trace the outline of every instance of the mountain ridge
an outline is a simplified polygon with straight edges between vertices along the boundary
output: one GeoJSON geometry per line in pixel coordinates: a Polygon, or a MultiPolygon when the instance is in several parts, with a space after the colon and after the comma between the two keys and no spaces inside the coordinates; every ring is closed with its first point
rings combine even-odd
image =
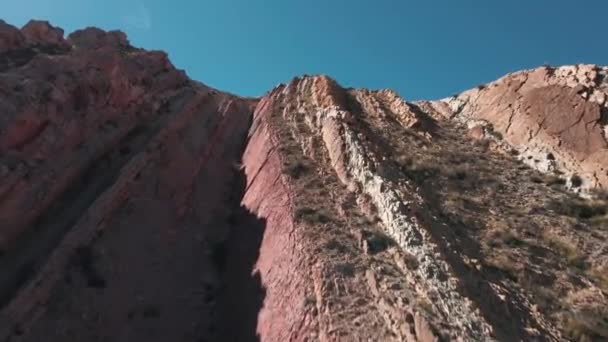
{"type": "Polygon", "coordinates": [[[296,77],[257,98],[245,98],[220,91],[191,80],[171,64],[166,53],[133,48],[123,33],[90,28],[76,31],[64,39],[62,30],[42,21],[31,21],[20,30],[0,21],[0,251],[0,341],[117,340],[184,341],[223,340],[404,340],[408,341],[477,340],[599,341],[608,336],[607,198],[604,194],[606,156],[606,67],[583,65],[539,68],[509,74],[498,80],[442,100],[407,102],[394,91],[345,88],[326,75],[296,77]]]}

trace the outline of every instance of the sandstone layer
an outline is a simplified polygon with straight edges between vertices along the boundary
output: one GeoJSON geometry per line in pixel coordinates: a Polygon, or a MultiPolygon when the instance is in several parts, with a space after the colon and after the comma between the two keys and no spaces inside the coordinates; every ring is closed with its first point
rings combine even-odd
{"type": "Polygon", "coordinates": [[[165,53],[133,48],[123,33],[87,28],[64,37],[62,29],[34,20],[20,30],[0,21],[0,341],[439,341],[601,341],[608,337],[608,300],[607,199],[587,190],[605,187],[605,68],[590,66],[545,68],[513,74],[490,84],[441,101],[407,102],[391,90],[346,89],[327,76],[303,76],[279,85],[258,99],[244,98],[216,90],[191,80],[170,63],[165,53]],[[589,198],[581,198],[571,190],[584,191],[589,198]]]}

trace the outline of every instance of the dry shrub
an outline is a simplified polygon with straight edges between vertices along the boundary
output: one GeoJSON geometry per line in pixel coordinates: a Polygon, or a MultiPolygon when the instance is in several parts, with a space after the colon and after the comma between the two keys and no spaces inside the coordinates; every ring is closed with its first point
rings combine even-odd
{"type": "Polygon", "coordinates": [[[590,268],[587,272],[587,273],[590,277],[596,281],[597,285],[605,291],[608,292],[608,264],[604,265],[601,265],[590,268]]]}
{"type": "Polygon", "coordinates": [[[585,256],[580,254],[575,244],[569,241],[564,237],[560,237],[555,235],[550,232],[545,232],[542,236],[544,241],[556,252],[565,258],[566,262],[571,266],[579,268],[585,268],[585,256]]]}
{"type": "Polygon", "coordinates": [[[331,221],[330,215],[326,213],[324,209],[318,209],[307,207],[301,207],[295,210],[295,216],[296,220],[305,222],[311,224],[318,224],[327,223],[331,221]]]}
{"type": "Polygon", "coordinates": [[[486,236],[488,240],[488,244],[493,247],[507,246],[508,247],[516,247],[524,245],[524,241],[520,238],[516,231],[515,231],[504,222],[495,222],[489,225],[489,229],[486,236]]]}
{"type": "Polygon", "coordinates": [[[286,167],[286,171],[288,175],[295,179],[298,179],[308,171],[308,168],[306,164],[300,161],[295,161],[291,163],[286,167]]]}
{"type": "Polygon", "coordinates": [[[518,276],[520,272],[517,267],[517,262],[511,259],[508,255],[502,253],[494,256],[485,261],[484,267],[497,270],[509,279],[515,282],[519,282],[518,276]]]}
{"type": "Polygon", "coordinates": [[[603,294],[596,290],[592,289],[584,289],[568,296],[564,304],[573,309],[561,317],[562,324],[562,328],[568,338],[577,341],[585,342],[598,341],[604,341],[608,340],[608,307],[602,305],[603,301],[603,294]]]}
{"type": "Polygon", "coordinates": [[[573,197],[568,197],[564,200],[560,201],[556,200],[550,203],[549,208],[559,214],[585,220],[597,218],[608,214],[608,206],[605,201],[592,200],[573,197]]]}

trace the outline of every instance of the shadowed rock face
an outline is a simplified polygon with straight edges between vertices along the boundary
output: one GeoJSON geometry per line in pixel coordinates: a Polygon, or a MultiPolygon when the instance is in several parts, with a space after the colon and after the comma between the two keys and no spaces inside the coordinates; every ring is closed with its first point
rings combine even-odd
{"type": "Polygon", "coordinates": [[[0,51],[4,52],[15,49],[20,48],[25,45],[25,38],[22,32],[18,29],[8,24],[2,20],[0,23],[1,36],[0,40],[1,44],[0,47],[0,51]]]}
{"type": "Polygon", "coordinates": [[[72,184],[94,163],[122,143],[123,154],[133,153],[125,140],[136,139],[138,135],[152,134],[164,114],[183,109],[202,96],[196,93],[209,90],[196,90],[183,73],[173,68],[164,53],[138,51],[129,47],[122,34],[105,33],[97,29],[92,29],[76,32],[67,40],[76,46],[73,50],[51,54],[38,52],[36,46],[68,46],[68,42],[55,36],[62,31],[54,31],[45,23],[31,23],[23,27],[27,45],[19,48],[32,52],[32,57],[25,65],[2,72],[0,83],[5,95],[0,101],[3,112],[1,127],[0,149],[2,153],[3,191],[3,202],[0,208],[0,225],[7,228],[2,233],[2,243],[10,245],[25,228],[30,226],[72,184]],[[80,42],[84,35],[89,43],[81,47],[80,42]],[[32,31],[37,39],[29,45],[32,31]],[[34,34],[51,31],[56,34],[34,34]],[[40,40],[48,37],[49,41],[40,40]]]}
{"type": "MultiPolygon", "coordinates": [[[[44,22],[30,22],[21,30],[5,26],[0,33],[3,51],[1,55],[0,90],[0,245],[1,252],[0,296],[3,307],[2,338],[29,330],[29,340],[93,340],[105,335],[114,340],[175,340],[173,329],[201,339],[218,329],[211,322],[214,298],[218,296],[221,274],[213,256],[217,248],[230,234],[227,211],[240,209],[239,188],[233,188],[239,172],[234,166],[239,158],[256,101],[237,97],[211,89],[188,79],[183,71],[175,69],[162,52],[150,52],[131,47],[122,32],[107,32],[94,28],[77,31],[64,40],[62,31],[44,22]],[[160,313],[166,318],[160,329],[149,331],[160,313]],[[32,326],[30,320],[36,312],[47,312],[32,326]],[[122,319],[133,321],[132,329],[123,329],[122,319]]],[[[257,217],[243,209],[243,225],[260,226],[257,217]]],[[[250,268],[255,260],[240,260],[250,268]]]]}
{"type": "Polygon", "coordinates": [[[124,34],[87,27],[64,38],[62,29],[34,20],[20,30],[0,21],[0,341],[297,341],[376,340],[380,341],[601,340],[608,336],[606,198],[581,199],[570,191],[605,186],[605,68],[590,66],[544,68],[512,74],[490,84],[441,101],[410,103],[391,90],[345,89],[327,76],[305,76],[277,86],[260,99],[248,99],[218,91],[193,81],[170,63],[165,53],[132,48],[124,34]]]}

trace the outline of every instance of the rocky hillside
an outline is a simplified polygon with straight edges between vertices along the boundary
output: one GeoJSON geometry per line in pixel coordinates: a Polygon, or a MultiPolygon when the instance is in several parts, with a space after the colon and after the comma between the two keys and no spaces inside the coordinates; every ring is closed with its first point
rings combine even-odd
{"type": "Polygon", "coordinates": [[[248,99],[217,91],[189,79],[169,62],[165,53],[132,48],[124,34],[89,28],[68,35],[45,22],[32,21],[20,30],[0,21],[0,270],[0,341],[9,341],[423,341],[601,341],[608,338],[608,253],[606,147],[606,68],[592,66],[546,67],[508,75],[497,81],[440,101],[407,102],[390,90],[345,89],[327,76],[304,76],[278,86],[259,99],[248,99]]]}
{"type": "Polygon", "coordinates": [[[532,70],[528,70],[510,74],[496,81],[439,101],[432,102],[431,106],[443,115],[471,127],[477,126],[479,130],[492,132],[521,154],[521,159],[527,164],[541,171],[560,175],[577,191],[608,187],[608,151],[606,127],[608,123],[608,67],[600,67],[592,65],[575,65],[554,68],[547,66],[532,70]]]}

